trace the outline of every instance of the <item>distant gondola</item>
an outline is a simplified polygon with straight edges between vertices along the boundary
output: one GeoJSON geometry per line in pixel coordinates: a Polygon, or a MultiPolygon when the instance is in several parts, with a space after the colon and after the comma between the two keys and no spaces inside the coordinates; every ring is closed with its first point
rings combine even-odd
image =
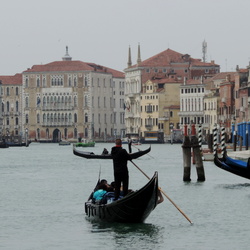
{"type": "Polygon", "coordinates": [[[250,179],[250,169],[249,162],[246,162],[241,160],[237,160],[230,157],[226,154],[221,158],[219,158],[217,154],[216,154],[214,158],[214,162],[216,166],[222,169],[232,173],[239,176],[249,179],[250,179]]]}
{"type": "MultiPolygon", "coordinates": [[[[112,155],[110,154],[103,154],[97,155],[99,154],[95,154],[92,152],[87,152],[81,151],[73,147],[73,153],[78,156],[89,159],[112,159],[112,155]]],[[[144,150],[143,150],[136,152],[130,154],[132,158],[132,159],[136,159],[150,152],[151,148],[151,145],[148,149],[144,150]]]]}
{"type": "Polygon", "coordinates": [[[158,174],[156,171],[151,180],[143,187],[135,192],[131,192],[124,197],[116,201],[110,202],[112,203],[107,202],[107,204],[95,204],[90,200],[85,203],[85,212],[88,218],[96,220],[99,220],[111,222],[136,223],[144,222],[145,220],[155,208],[160,201],[161,203],[163,199],[160,192],[158,188],[158,174]]]}

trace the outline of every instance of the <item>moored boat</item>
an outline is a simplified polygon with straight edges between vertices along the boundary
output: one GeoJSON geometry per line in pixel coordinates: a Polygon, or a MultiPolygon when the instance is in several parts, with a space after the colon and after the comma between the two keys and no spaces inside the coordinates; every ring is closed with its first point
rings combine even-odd
{"type": "Polygon", "coordinates": [[[63,140],[59,142],[60,147],[61,146],[69,145],[72,144],[68,141],[65,141],[63,140]]]}
{"type": "MultiPolygon", "coordinates": [[[[81,157],[89,159],[112,159],[112,155],[110,154],[101,154],[99,155],[92,152],[81,151],[73,147],[73,153],[78,156],[81,157]]],[[[132,159],[136,159],[150,152],[151,148],[151,145],[149,148],[145,150],[141,150],[137,152],[132,153],[130,154],[132,158],[132,159]]]]}
{"type": "Polygon", "coordinates": [[[226,154],[223,157],[219,158],[217,154],[216,154],[214,158],[214,162],[216,166],[222,169],[234,174],[245,178],[250,179],[250,169],[249,162],[245,162],[245,161],[234,159],[230,157],[226,154]]]}
{"type": "Polygon", "coordinates": [[[87,217],[91,219],[106,221],[111,222],[134,223],[144,222],[145,220],[155,208],[159,202],[161,202],[163,199],[160,192],[158,188],[158,174],[156,171],[154,175],[151,179],[145,186],[138,190],[130,193],[124,197],[116,201],[110,202],[112,203],[107,202],[106,204],[97,204],[92,202],[92,200],[88,200],[85,204],[85,212],[87,217]]]}
{"type": "Polygon", "coordinates": [[[94,147],[95,146],[95,142],[91,141],[87,141],[89,140],[83,138],[82,140],[81,138],[81,141],[74,144],[75,147],[94,147]]]}

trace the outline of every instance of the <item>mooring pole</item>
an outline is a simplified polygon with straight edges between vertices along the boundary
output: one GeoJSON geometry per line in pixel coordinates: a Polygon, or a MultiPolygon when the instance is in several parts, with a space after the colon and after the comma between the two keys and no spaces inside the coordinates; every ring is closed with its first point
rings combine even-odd
{"type": "Polygon", "coordinates": [[[222,156],[225,157],[226,155],[225,139],[225,127],[221,127],[221,142],[222,156]]]}
{"type": "Polygon", "coordinates": [[[191,181],[190,175],[191,173],[191,145],[190,141],[189,136],[185,136],[184,138],[184,142],[182,146],[183,150],[183,164],[184,170],[183,181],[191,181]]]}
{"type": "Polygon", "coordinates": [[[245,142],[246,146],[245,144],[246,150],[248,150],[248,128],[246,126],[246,144],[245,142]]]}
{"type": "Polygon", "coordinates": [[[198,135],[198,145],[199,143],[201,157],[203,157],[202,142],[202,124],[199,124],[198,135]]]}
{"type": "Polygon", "coordinates": [[[237,135],[235,130],[234,133],[233,137],[234,141],[233,146],[233,151],[236,151],[237,139],[237,135]]]}
{"type": "Polygon", "coordinates": [[[195,158],[196,168],[198,178],[197,181],[205,181],[205,176],[203,162],[200,150],[200,148],[197,137],[196,136],[192,136],[191,140],[191,144],[193,148],[193,157],[195,158]]]}
{"type": "MultiPolygon", "coordinates": [[[[191,127],[191,135],[192,137],[197,135],[196,134],[195,124],[192,124],[191,127]]],[[[193,147],[192,148],[192,163],[195,164],[195,159],[193,147]]],[[[191,147],[192,145],[192,139],[191,141],[191,147]]]]}
{"type": "Polygon", "coordinates": [[[214,157],[217,153],[217,127],[215,123],[213,131],[213,149],[214,157]]]}

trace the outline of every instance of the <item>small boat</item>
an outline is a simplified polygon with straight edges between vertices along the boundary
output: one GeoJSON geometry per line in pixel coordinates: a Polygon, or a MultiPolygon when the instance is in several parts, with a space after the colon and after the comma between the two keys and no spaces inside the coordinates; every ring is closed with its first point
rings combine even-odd
{"type": "Polygon", "coordinates": [[[86,140],[88,139],[83,139],[79,142],[74,144],[75,147],[94,147],[95,146],[95,142],[91,141],[86,140]]]}
{"type": "Polygon", "coordinates": [[[65,141],[63,140],[59,142],[60,147],[61,146],[69,145],[72,144],[68,141],[65,141]]]}
{"type": "Polygon", "coordinates": [[[219,158],[217,154],[216,154],[214,158],[214,162],[216,166],[224,170],[225,170],[234,174],[245,178],[250,179],[250,167],[249,162],[241,161],[243,160],[234,159],[230,157],[226,154],[221,158],[219,158]]]}
{"type": "Polygon", "coordinates": [[[28,147],[31,142],[32,141],[27,141],[27,143],[25,142],[8,142],[10,141],[6,142],[7,143],[9,147],[24,147],[22,146],[28,147]]]}
{"type": "Polygon", "coordinates": [[[97,204],[92,202],[92,200],[88,200],[85,204],[85,212],[88,219],[98,220],[110,222],[133,223],[140,223],[145,221],[145,220],[155,208],[157,204],[163,201],[161,194],[158,188],[158,174],[156,171],[154,175],[151,179],[146,185],[137,191],[131,192],[124,197],[116,201],[109,203],[109,201],[105,204],[97,204]]]}
{"type": "MultiPolygon", "coordinates": [[[[81,157],[89,159],[112,159],[112,155],[110,154],[102,154],[98,155],[93,153],[94,152],[88,152],[80,151],[74,147],[73,148],[73,153],[78,156],[81,157]]],[[[136,159],[150,152],[151,148],[151,145],[148,149],[144,150],[143,150],[136,152],[130,154],[132,158],[132,159],[136,159]]]]}
{"type": "Polygon", "coordinates": [[[9,148],[9,146],[5,141],[1,141],[3,142],[0,142],[0,148],[9,148]]]}

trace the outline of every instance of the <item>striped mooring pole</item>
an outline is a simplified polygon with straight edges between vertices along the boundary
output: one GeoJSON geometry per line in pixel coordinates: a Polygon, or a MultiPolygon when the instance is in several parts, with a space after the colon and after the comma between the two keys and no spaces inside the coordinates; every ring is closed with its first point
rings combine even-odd
{"type": "Polygon", "coordinates": [[[200,149],[201,155],[203,155],[202,148],[202,126],[203,125],[199,124],[198,133],[198,142],[200,149]]]}
{"type": "Polygon", "coordinates": [[[222,156],[224,157],[226,154],[225,139],[225,127],[222,127],[221,130],[221,142],[222,156]]]}
{"type": "Polygon", "coordinates": [[[217,153],[217,126],[215,123],[213,131],[213,149],[214,157],[217,153]]]}

